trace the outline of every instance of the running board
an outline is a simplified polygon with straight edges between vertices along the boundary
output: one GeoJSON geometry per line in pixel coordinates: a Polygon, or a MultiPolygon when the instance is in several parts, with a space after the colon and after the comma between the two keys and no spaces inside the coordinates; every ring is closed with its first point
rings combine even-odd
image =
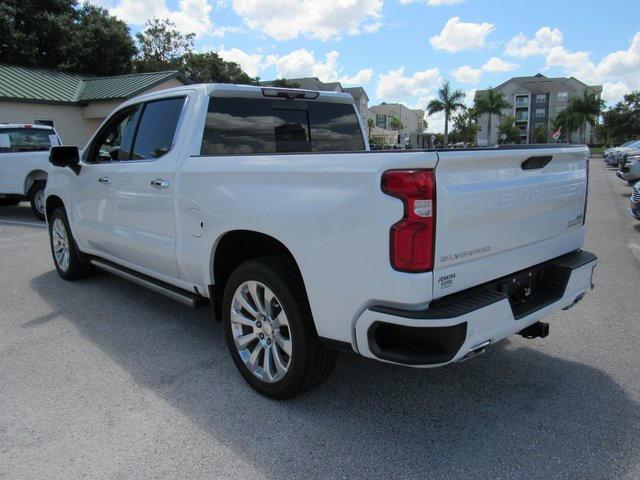
{"type": "Polygon", "coordinates": [[[200,308],[209,305],[208,299],[206,298],[165,283],[111,262],[101,259],[92,258],[90,263],[94,266],[144,287],[193,308],[200,308]]]}

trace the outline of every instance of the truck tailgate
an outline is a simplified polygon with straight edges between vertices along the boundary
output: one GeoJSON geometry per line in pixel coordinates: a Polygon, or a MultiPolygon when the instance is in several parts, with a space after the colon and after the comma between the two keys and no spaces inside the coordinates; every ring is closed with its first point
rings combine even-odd
{"type": "Polygon", "coordinates": [[[556,147],[541,149],[507,149],[439,152],[439,159],[436,171],[436,240],[434,266],[434,298],[439,297],[492,280],[580,248],[584,234],[583,219],[587,186],[587,164],[590,151],[585,147],[556,147]]]}

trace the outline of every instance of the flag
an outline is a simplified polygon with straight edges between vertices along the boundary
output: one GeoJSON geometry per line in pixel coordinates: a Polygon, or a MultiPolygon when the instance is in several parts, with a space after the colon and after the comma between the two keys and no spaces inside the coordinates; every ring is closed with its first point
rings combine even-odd
{"type": "Polygon", "coordinates": [[[552,134],[551,135],[554,140],[558,140],[561,134],[561,127],[556,130],[557,131],[552,132],[552,134]]]}

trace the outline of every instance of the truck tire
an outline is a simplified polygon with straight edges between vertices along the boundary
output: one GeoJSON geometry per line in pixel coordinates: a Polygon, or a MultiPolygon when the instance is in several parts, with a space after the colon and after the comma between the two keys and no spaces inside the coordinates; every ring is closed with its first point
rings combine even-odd
{"type": "Polygon", "coordinates": [[[48,226],[51,250],[54,264],[59,275],[65,280],[72,281],[85,277],[91,274],[94,269],[86,255],[80,252],[72,236],[66,212],[63,208],[56,208],[50,216],[48,226]]]}
{"type": "Polygon", "coordinates": [[[46,219],[45,210],[45,201],[44,192],[46,185],[46,181],[39,180],[34,182],[34,183],[29,191],[28,196],[31,206],[32,210],[34,214],[39,220],[43,221],[46,219]]]}
{"type": "Polygon", "coordinates": [[[284,258],[270,256],[244,262],[234,271],[227,282],[223,295],[222,312],[227,343],[234,363],[248,384],[261,394],[274,399],[287,399],[298,395],[320,384],[329,376],[335,364],[337,354],[320,343],[314,326],[310,309],[302,283],[297,273],[284,258]]]}

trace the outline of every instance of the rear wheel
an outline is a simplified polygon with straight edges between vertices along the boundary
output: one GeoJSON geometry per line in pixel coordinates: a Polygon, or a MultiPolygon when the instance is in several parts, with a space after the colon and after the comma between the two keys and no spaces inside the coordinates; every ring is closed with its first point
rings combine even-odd
{"type": "Polygon", "coordinates": [[[271,398],[282,399],[293,397],[322,383],[328,376],[335,365],[336,353],[319,343],[304,290],[296,272],[287,264],[286,260],[278,257],[266,257],[245,262],[234,271],[227,282],[223,298],[223,318],[228,346],[235,364],[246,381],[258,392],[271,398]]]}
{"type": "Polygon", "coordinates": [[[35,181],[28,194],[32,210],[35,216],[39,219],[44,221],[46,217],[45,214],[45,201],[44,192],[46,185],[46,181],[35,181]]]}
{"type": "Polygon", "coordinates": [[[49,220],[49,232],[51,249],[55,267],[61,277],[66,280],[76,280],[87,276],[93,272],[93,268],[86,256],[79,251],[75,242],[71,234],[67,217],[65,212],[61,207],[53,211],[49,220]]]}

